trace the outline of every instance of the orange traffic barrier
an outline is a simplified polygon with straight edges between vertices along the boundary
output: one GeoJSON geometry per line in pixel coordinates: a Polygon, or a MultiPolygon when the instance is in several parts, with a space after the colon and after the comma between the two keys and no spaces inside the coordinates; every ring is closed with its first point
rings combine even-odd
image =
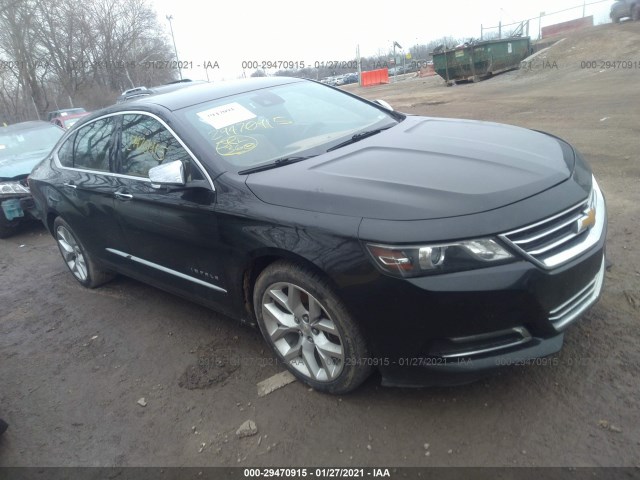
{"type": "Polygon", "coordinates": [[[383,68],[385,69],[381,69],[363,72],[361,74],[361,86],[365,87],[370,86],[389,83],[388,68],[383,68]]]}

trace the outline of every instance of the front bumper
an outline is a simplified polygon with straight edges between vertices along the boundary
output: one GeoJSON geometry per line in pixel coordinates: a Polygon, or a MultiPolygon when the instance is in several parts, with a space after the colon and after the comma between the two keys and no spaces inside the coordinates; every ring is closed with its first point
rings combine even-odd
{"type": "Polygon", "coordinates": [[[533,338],[527,343],[519,348],[504,353],[448,359],[440,357],[431,357],[405,358],[388,365],[379,367],[382,378],[382,386],[409,387],[449,386],[468,384],[478,380],[506,367],[533,364],[545,364],[545,358],[559,351],[563,344],[564,334],[562,333],[547,339],[533,338]]]}
{"type": "Polygon", "coordinates": [[[567,251],[576,252],[570,260],[551,268],[540,261],[533,261],[524,254],[520,261],[488,268],[447,274],[401,279],[379,274],[358,285],[347,288],[343,295],[361,326],[370,346],[372,364],[378,367],[383,377],[383,384],[404,386],[460,384],[472,381],[502,367],[541,358],[555,353],[562,347],[564,330],[579,318],[599,297],[602,290],[605,272],[606,212],[604,200],[601,195],[596,226],[582,237],[589,247],[579,250],[575,242],[567,242],[567,251]]]}
{"type": "Polygon", "coordinates": [[[454,385],[468,383],[483,377],[492,372],[506,366],[536,364],[545,362],[533,362],[555,353],[561,349],[564,336],[563,331],[589,309],[598,299],[603,289],[605,270],[605,256],[600,253],[600,267],[595,275],[586,285],[555,308],[548,311],[546,321],[553,328],[548,332],[556,332],[546,335],[540,330],[536,331],[529,323],[502,330],[458,337],[441,338],[427,342],[417,355],[411,356],[389,358],[379,363],[383,386],[415,386],[454,385]]]}

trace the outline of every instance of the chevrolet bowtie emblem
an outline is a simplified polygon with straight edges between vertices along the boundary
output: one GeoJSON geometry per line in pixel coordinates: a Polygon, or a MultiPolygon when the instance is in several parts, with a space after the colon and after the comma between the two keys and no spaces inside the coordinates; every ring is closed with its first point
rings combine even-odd
{"type": "Polygon", "coordinates": [[[590,208],[582,217],[577,220],[575,225],[576,229],[576,233],[579,234],[590,228],[594,226],[596,222],[596,212],[594,208],[590,208]]]}

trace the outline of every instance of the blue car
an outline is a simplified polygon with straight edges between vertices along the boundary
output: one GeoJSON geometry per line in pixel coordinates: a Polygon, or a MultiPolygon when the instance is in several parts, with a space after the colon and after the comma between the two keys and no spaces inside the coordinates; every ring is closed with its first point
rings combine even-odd
{"type": "Polygon", "coordinates": [[[62,129],[52,124],[41,121],[28,121],[0,128],[0,238],[5,238],[15,233],[18,226],[32,218],[32,209],[33,203],[27,181],[27,177],[35,166],[44,159],[64,133],[62,129]]]}

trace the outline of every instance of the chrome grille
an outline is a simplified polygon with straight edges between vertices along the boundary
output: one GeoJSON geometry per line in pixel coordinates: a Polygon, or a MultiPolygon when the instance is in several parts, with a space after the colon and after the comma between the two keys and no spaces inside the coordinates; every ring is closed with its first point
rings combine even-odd
{"type": "Polygon", "coordinates": [[[560,213],[519,229],[500,235],[501,239],[541,267],[549,269],[556,267],[571,260],[598,243],[605,229],[606,223],[606,209],[603,197],[594,178],[592,192],[589,199],[560,213]],[[588,228],[582,228],[582,221],[589,218],[595,223],[588,228]],[[596,216],[589,217],[589,213],[596,216]]]}
{"type": "Polygon", "coordinates": [[[605,268],[605,262],[603,258],[600,270],[590,283],[566,301],[549,312],[549,320],[557,330],[561,330],[577,318],[596,301],[600,294],[603,284],[605,268]]]}
{"type": "Polygon", "coordinates": [[[577,233],[574,227],[577,221],[582,217],[587,206],[586,202],[555,216],[547,219],[541,222],[510,233],[504,236],[515,246],[540,262],[544,263],[545,258],[565,248],[567,243],[572,242],[579,242],[581,236],[587,236],[587,231],[577,233]]]}

